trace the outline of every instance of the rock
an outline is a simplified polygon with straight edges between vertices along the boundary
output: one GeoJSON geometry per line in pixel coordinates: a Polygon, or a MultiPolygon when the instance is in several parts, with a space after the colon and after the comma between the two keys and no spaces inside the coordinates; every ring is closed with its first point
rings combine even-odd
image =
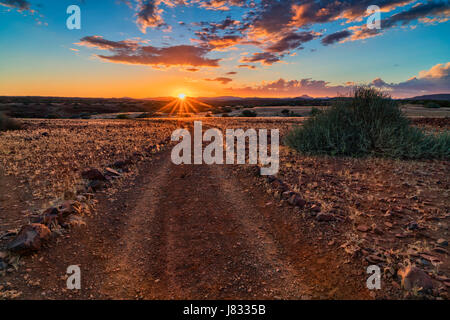
{"type": "Polygon", "coordinates": [[[361,232],[368,232],[370,229],[371,228],[366,225],[360,224],[362,225],[358,225],[356,229],[361,232]]]}
{"type": "Polygon", "coordinates": [[[0,271],[6,270],[8,268],[8,264],[6,262],[5,263],[1,257],[0,259],[0,271]]]}
{"type": "Polygon", "coordinates": [[[77,213],[74,207],[75,203],[74,201],[66,201],[61,205],[59,206],[59,210],[63,216],[66,216],[77,213]]]}
{"type": "Polygon", "coordinates": [[[385,259],[376,255],[370,255],[365,258],[368,262],[372,264],[376,264],[385,262],[385,259]]]}
{"type": "Polygon", "coordinates": [[[83,171],[81,175],[82,175],[82,178],[88,180],[92,180],[105,181],[106,179],[104,175],[97,169],[89,169],[84,171],[83,171]]]}
{"type": "Polygon", "coordinates": [[[443,247],[447,247],[448,245],[448,241],[444,239],[438,239],[437,241],[437,245],[443,247]]]}
{"type": "Polygon", "coordinates": [[[407,225],[407,229],[410,230],[415,230],[419,228],[419,224],[418,226],[417,222],[413,222],[415,221],[411,222],[407,225]]]}
{"type": "Polygon", "coordinates": [[[317,221],[331,221],[335,220],[335,218],[333,214],[329,213],[319,213],[316,217],[317,221]]]}
{"type": "Polygon", "coordinates": [[[304,208],[306,204],[306,201],[302,199],[299,195],[294,193],[294,195],[293,193],[287,202],[293,206],[297,206],[301,208],[304,208]]]}
{"type": "Polygon", "coordinates": [[[384,234],[383,233],[383,232],[380,228],[376,227],[372,230],[375,234],[380,235],[384,234]]]}
{"type": "Polygon", "coordinates": [[[46,224],[44,225],[49,226],[53,224],[53,223],[58,224],[59,224],[63,222],[62,215],[57,208],[51,207],[50,206],[43,214],[43,224],[46,224]]]}
{"type": "Polygon", "coordinates": [[[38,215],[33,215],[29,216],[29,219],[30,223],[43,223],[44,220],[42,216],[38,215]]]}
{"type": "Polygon", "coordinates": [[[44,224],[35,224],[37,223],[23,226],[17,235],[12,241],[8,243],[6,248],[10,251],[16,253],[23,254],[39,250],[41,247],[42,243],[49,239],[51,232],[44,224]]]}
{"type": "Polygon", "coordinates": [[[291,191],[286,191],[284,192],[283,192],[281,197],[282,197],[283,200],[287,200],[295,193],[291,191]]]}
{"type": "Polygon", "coordinates": [[[310,210],[313,212],[319,213],[320,211],[321,213],[321,207],[318,205],[313,205],[310,210]]]}
{"type": "Polygon", "coordinates": [[[434,251],[438,253],[444,254],[448,254],[447,250],[446,250],[443,248],[438,246],[438,247],[433,248],[433,252],[434,251]]]}
{"type": "Polygon", "coordinates": [[[101,190],[104,186],[104,185],[103,181],[97,180],[92,180],[94,181],[90,181],[87,187],[88,187],[88,190],[94,192],[101,190]]]}
{"type": "Polygon", "coordinates": [[[117,177],[122,175],[117,171],[111,168],[107,167],[105,170],[107,175],[115,176],[117,177]]]}
{"type": "Polygon", "coordinates": [[[278,190],[282,192],[288,191],[289,188],[288,187],[284,182],[278,179],[277,179],[273,181],[272,180],[271,184],[273,188],[278,190]]]}
{"type": "Polygon", "coordinates": [[[409,266],[399,271],[398,270],[398,274],[402,277],[402,285],[406,290],[410,291],[417,287],[421,291],[428,291],[434,288],[432,280],[429,275],[419,268],[409,266]]]}
{"type": "Polygon", "coordinates": [[[115,162],[114,161],[113,167],[116,168],[120,169],[125,167],[131,164],[131,161],[129,160],[120,160],[115,162]]]}

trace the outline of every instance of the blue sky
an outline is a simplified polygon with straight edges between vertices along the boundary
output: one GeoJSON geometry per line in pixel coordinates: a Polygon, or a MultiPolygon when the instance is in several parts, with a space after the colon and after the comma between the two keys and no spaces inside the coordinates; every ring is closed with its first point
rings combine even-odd
{"type": "Polygon", "coordinates": [[[249,96],[295,96],[305,94],[313,96],[332,96],[345,92],[355,84],[369,84],[390,92],[397,98],[425,94],[450,92],[449,61],[450,7],[448,1],[384,0],[380,1],[352,0],[329,1],[301,0],[269,1],[221,0],[107,0],[101,1],[29,0],[0,0],[0,95],[122,96],[143,97],[174,95],[181,91],[198,96],[230,95],[249,96]],[[371,4],[377,4],[381,9],[381,29],[374,32],[366,28],[367,8],[371,4]],[[81,30],[67,30],[67,6],[77,4],[81,10],[81,30]]]}

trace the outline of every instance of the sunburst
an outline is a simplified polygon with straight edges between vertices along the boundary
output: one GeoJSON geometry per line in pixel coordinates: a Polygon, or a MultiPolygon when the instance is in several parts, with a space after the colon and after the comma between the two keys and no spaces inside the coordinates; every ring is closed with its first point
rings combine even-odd
{"type": "Polygon", "coordinates": [[[177,98],[176,98],[161,108],[159,111],[165,113],[169,113],[169,116],[173,116],[175,115],[179,116],[184,114],[197,113],[205,110],[203,109],[209,109],[213,107],[208,104],[204,103],[193,98],[189,97],[182,93],[180,93],[177,98]]]}

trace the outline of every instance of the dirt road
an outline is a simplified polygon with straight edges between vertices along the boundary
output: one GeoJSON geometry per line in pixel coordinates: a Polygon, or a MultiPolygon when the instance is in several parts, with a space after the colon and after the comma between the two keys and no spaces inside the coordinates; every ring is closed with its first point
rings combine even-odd
{"type": "Polygon", "coordinates": [[[308,235],[308,229],[294,213],[292,207],[281,205],[254,182],[261,178],[246,174],[236,174],[234,166],[172,165],[169,149],[141,167],[139,176],[116,195],[113,201],[100,193],[96,214],[87,221],[87,226],[77,228],[68,235],[60,237],[36,256],[25,259],[25,265],[10,280],[12,288],[21,292],[20,298],[44,299],[48,298],[69,299],[293,299],[344,298],[367,299],[371,297],[365,286],[364,273],[343,258],[339,250],[314,241],[308,235]],[[77,291],[66,290],[66,268],[70,265],[79,265],[82,273],[82,289],[77,291]]]}

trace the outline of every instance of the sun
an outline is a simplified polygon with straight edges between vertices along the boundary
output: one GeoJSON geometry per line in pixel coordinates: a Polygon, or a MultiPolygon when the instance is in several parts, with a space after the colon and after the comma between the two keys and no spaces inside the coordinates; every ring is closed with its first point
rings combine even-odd
{"type": "Polygon", "coordinates": [[[180,100],[184,100],[186,98],[186,94],[182,93],[181,92],[178,96],[178,97],[180,100]]]}

